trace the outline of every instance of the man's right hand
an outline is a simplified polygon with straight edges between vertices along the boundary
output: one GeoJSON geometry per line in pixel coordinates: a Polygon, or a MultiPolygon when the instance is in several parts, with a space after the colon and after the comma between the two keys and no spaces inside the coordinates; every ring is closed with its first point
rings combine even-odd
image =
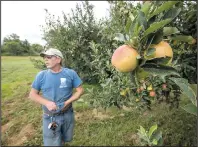
{"type": "Polygon", "coordinates": [[[51,111],[55,110],[56,111],[57,110],[57,106],[56,106],[55,102],[49,101],[44,105],[49,109],[47,110],[51,111]]]}

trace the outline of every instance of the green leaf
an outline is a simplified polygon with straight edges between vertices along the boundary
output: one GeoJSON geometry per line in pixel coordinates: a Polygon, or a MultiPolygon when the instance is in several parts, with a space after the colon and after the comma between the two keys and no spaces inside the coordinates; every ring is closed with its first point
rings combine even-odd
{"type": "Polygon", "coordinates": [[[149,135],[148,133],[149,137],[150,138],[155,130],[157,130],[157,125],[158,124],[154,125],[149,129],[149,135]]]}
{"type": "Polygon", "coordinates": [[[147,23],[149,27],[152,23],[156,22],[156,20],[157,16],[154,16],[147,21],[147,23]]]}
{"type": "Polygon", "coordinates": [[[86,88],[86,89],[89,93],[93,93],[93,88],[86,88]]]}
{"type": "Polygon", "coordinates": [[[129,40],[129,36],[127,35],[125,35],[125,40],[129,41],[127,40],[129,40]]]}
{"type": "Polygon", "coordinates": [[[163,139],[161,137],[158,141],[158,146],[162,146],[163,144],[163,139]]]}
{"type": "Polygon", "coordinates": [[[147,23],[145,15],[142,11],[139,11],[137,20],[141,27],[142,25],[143,27],[144,31],[147,27],[147,23]]]}
{"type": "Polygon", "coordinates": [[[163,30],[161,29],[160,28],[157,32],[149,34],[147,38],[148,39],[147,41],[147,45],[149,48],[150,44],[157,44],[162,41],[163,37],[163,30]]]}
{"type": "Polygon", "coordinates": [[[186,96],[190,99],[193,104],[197,106],[197,102],[195,93],[194,92],[190,86],[188,82],[189,81],[183,78],[177,78],[171,77],[173,78],[168,78],[177,84],[186,96]]]}
{"type": "Polygon", "coordinates": [[[133,23],[135,18],[132,13],[129,13],[129,15],[125,29],[126,34],[130,34],[129,35],[133,32],[130,32],[130,28],[133,27],[134,23],[133,23]]]}
{"type": "Polygon", "coordinates": [[[159,142],[155,139],[153,139],[152,143],[153,145],[157,145],[158,143],[159,142]]]}
{"type": "Polygon", "coordinates": [[[138,135],[140,139],[144,140],[145,142],[149,142],[148,138],[143,134],[142,135],[139,131],[137,134],[138,135]]]}
{"type": "Polygon", "coordinates": [[[151,43],[153,44],[157,44],[162,41],[163,37],[163,30],[161,29],[156,32],[154,37],[151,43]]]}
{"type": "Polygon", "coordinates": [[[163,65],[167,65],[171,59],[173,57],[169,57],[168,56],[164,57],[158,58],[153,58],[151,57],[147,58],[147,64],[148,62],[151,63],[163,65]]]}
{"type": "Polygon", "coordinates": [[[134,32],[133,37],[137,37],[138,35],[138,30],[140,29],[138,29],[140,26],[138,22],[137,20],[134,26],[133,32],[133,34],[134,32]]]}
{"type": "Polygon", "coordinates": [[[145,134],[146,134],[146,130],[141,126],[140,127],[140,133],[145,134]]]}
{"type": "Polygon", "coordinates": [[[149,34],[154,32],[163,27],[172,21],[171,20],[169,17],[169,19],[163,20],[159,22],[155,22],[151,24],[149,28],[144,32],[143,38],[149,34]]]}
{"type": "Polygon", "coordinates": [[[192,36],[178,35],[177,36],[171,37],[169,38],[172,40],[180,41],[187,42],[190,44],[194,39],[192,36]]]}
{"type": "Polygon", "coordinates": [[[175,27],[164,27],[163,30],[163,35],[166,36],[178,33],[180,33],[178,29],[175,27]]]}
{"type": "Polygon", "coordinates": [[[143,69],[139,67],[137,69],[137,78],[140,80],[144,79],[150,74],[146,72],[145,73],[144,69],[143,69]]]}
{"type": "Polygon", "coordinates": [[[132,22],[133,22],[136,17],[135,18],[131,12],[129,15],[129,16],[132,22]]]}
{"type": "Polygon", "coordinates": [[[84,103],[85,102],[84,99],[80,98],[82,99],[79,99],[75,102],[80,103],[84,103]]]}
{"type": "Polygon", "coordinates": [[[114,40],[125,42],[123,41],[127,41],[126,40],[123,34],[119,33],[116,33],[116,38],[115,36],[114,40]]]}
{"type": "Polygon", "coordinates": [[[189,21],[192,17],[196,17],[196,12],[198,11],[194,10],[192,10],[188,13],[187,17],[188,16],[186,20],[187,21],[189,21]]]}
{"type": "Polygon", "coordinates": [[[165,14],[162,19],[164,19],[171,18],[172,20],[176,18],[174,17],[177,17],[181,11],[181,8],[173,8],[171,9],[167,12],[165,14]]]}
{"type": "Polygon", "coordinates": [[[161,57],[163,58],[158,58],[159,60],[158,59],[157,64],[167,65],[172,58],[173,57],[170,57],[166,56],[165,58],[161,57]]]}
{"type": "Polygon", "coordinates": [[[131,26],[132,22],[130,17],[128,17],[127,23],[125,28],[125,32],[126,34],[130,34],[129,31],[129,30],[131,26]]]}
{"type": "Polygon", "coordinates": [[[146,1],[143,5],[141,9],[142,13],[143,11],[146,17],[147,16],[150,8],[151,4],[150,2],[146,1]]]}
{"type": "Polygon", "coordinates": [[[193,114],[193,115],[197,116],[197,108],[194,104],[190,103],[192,104],[188,104],[182,107],[180,107],[189,113],[193,114]]]}
{"type": "Polygon", "coordinates": [[[173,75],[180,76],[178,72],[176,71],[177,70],[171,67],[162,65],[158,65],[150,63],[149,65],[149,63],[142,66],[142,68],[147,72],[154,76],[158,76],[164,81],[162,82],[166,82],[165,77],[168,76],[173,75]]]}
{"type": "Polygon", "coordinates": [[[173,4],[174,6],[177,2],[178,4],[178,1],[169,1],[164,3],[154,11],[149,17],[149,19],[154,16],[160,13],[173,7],[173,4]]]}
{"type": "Polygon", "coordinates": [[[138,36],[143,27],[144,26],[139,26],[139,27],[135,33],[136,36],[138,36]]]}
{"type": "MultiPolygon", "coordinates": [[[[134,36],[133,34],[134,34],[134,31],[135,29],[134,29],[136,25],[138,23],[136,20],[137,19],[137,16],[135,16],[134,20],[132,21],[132,18],[130,17],[131,18],[131,24],[130,24],[130,27],[129,27],[129,24],[127,24],[128,26],[127,27],[129,27],[129,28],[128,28],[129,30],[128,31],[129,33],[128,33],[130,37],[134,36]]],[[[128,22],[129,23],[129,22],[128,22]]],[[[127,28],[126,29],[127,29],[127,28]]]]}
{"type": "Polygon", "coordinates": [[[146,56],[150,56],[154,54],[156,50],[155,48],[149,48],[147,51],[147,52],[146,56]]]}
{"type": "Polygon", "coordinates": [[[196,96],[197,94],[197,84],[190,84],[190,86],[195,93],[196,96]]]}
{"type": "Polygon", "coordinates": [[[152,137],[152,138],[157,140],[158,142],[162,137],[162,132],[160,131],[161,132],[157,131],[152,137]]]}

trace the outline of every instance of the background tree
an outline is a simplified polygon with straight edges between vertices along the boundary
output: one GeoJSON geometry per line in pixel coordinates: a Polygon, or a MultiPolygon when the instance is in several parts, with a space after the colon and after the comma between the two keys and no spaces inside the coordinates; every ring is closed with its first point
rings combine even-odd
{"type": "Polygon", "coordinates": [[[188,79],[189,82],[193,84],[197,83],[197,74],[196,70],[197,64],[197,42],[196,44],[197,36],[197,11],[196,6],[197,8],[197,3],[194,1],[184,1],[183,3],[179,3],[178,6],[179,7],[181,8],[181,12],[176,21],[174,21],[169,25],[175,26],[181,33],[182,34],[187,36],[189,37],[184,37],[182,36],[178,37],[176,41],[172,42],[172,46],[175,48],[174,53],[174,59],[176,60],[175,64],[177,64],[176,66],[177,70],[181,73],[184,78],[188,79]],[[189,43],[182,44],[181,40],[182,41],[187,40],[191,38],[190,36],[192,36],[194,39],[192,43],[188,44],[189,43]]]}
{"type": "Polygon", "coordinates": [[[16,34],[12,34],[9,36],[4,38],[3,40],[2,49],[2,53],[4,53],[8,55],[20,55],[22,50],[22,49],[20,45],[20,37],[16,34]]]}
{"type": "Polygon", "coordinates": [[[19,56],[24,55],[22,56],[38,55],[39,55],[39,54],[43,49],[43,47],[41,45],[37,44],[33,44],[31,45],[28,41],[27,39],[23,40],[20,40],[20,37],[16,34],[13,34],[9,35],[10,36],[4,38],[3,41],[2,45],[1,46],[2,51],[2,55],[6,55],[19,56]]]}
{"type": "Polygon", "coordinates": [[[81,76],[85,81],[90,82],[98,81],[98,77],[93,74],[92,69],[94,68],[90,63],[94,60],[92,56],[93,52],[90,48],[89,43],[92,41],[96,42],[100,41],[100,39],[97,35],[100,30],[100,26],[97,22],[94,16],[93,10],[94,6],[88,3],[90,2],[86,1],[81,3],[83,5],[76,4],[76,8],[75,9],[71,9],[71,14],[67,15],[63,13],[63,22],[61,23],[59,19],[55,20],[55,17],[50,14],[46,11],[47,15],[46,20],[46,26],[43,27],[44,33],[44,38],[47,42],[48,43],[48,47],[54,47],[60,49],[64,54],[65,59],[66,59],[64,63],[66,67],[70,67],[76,70],[81,76]]]}
{"type": "Polygon", "coordinates": [[[41,45],[36,43],[31,45],[31,50],[33,53],[31,54],[39,55],[39,53],[41,53],[44,49],[45,48],[41,45]]]}

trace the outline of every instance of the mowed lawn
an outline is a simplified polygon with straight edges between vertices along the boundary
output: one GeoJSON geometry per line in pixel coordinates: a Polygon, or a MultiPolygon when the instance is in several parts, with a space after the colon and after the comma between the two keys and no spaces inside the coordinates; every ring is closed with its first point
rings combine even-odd
{"type": "MultiPolygon", "coordinates": [[[[129,110],[119,110],[115,107],[111,107],[105,111],[100,108],[97,110],[93,108],[86,103],[87,95],[88,95],[87,88],[91,88],[93,85],[84,84],[85,94],[81,97],[85,102],[74,102],[75,117],[76,121],[73,141],[67,144],[68,145],[78,146],[82,145],[86,146],[134,146],[141,145],[137,135],[137,131],[141,124],[147,131],[153,124],[158,124],[158,128],[162,133],[165,145],[177,146],[175,145],[190,146],[197,145],[197,138],[196,134],[197,126],[196,117],[186,112],[180,108],[170,110],[168,106],[164,103],[153,106],[152,111],[144,110],[140,110],[133,108],[129,110]]],[[[17,145],[25,146],[26,145],[36,145],[43,146],[42,137],[42,114],[41,105],[35,103],[29,100],[28,96],[31,86],[32,81],[39,70],[35,68],[28,57],[7,57],[3,56],[1,59],[1,87],[2,91],[1,104],[1,144],[6,146],[17,145]]],[[[185,96],[181,96],[181,106],[190,102],[185,96]]],[[[38,59],[41,57],[32,57],[38,59]]]]}

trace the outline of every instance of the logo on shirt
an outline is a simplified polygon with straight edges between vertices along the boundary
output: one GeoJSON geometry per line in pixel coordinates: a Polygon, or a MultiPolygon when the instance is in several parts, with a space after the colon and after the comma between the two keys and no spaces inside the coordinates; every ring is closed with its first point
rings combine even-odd
{"type": "Polygon", "coordinates": [[[59,88],[62,88],[67,87],[66,82],[66,78],[60,78],[60,80],[61,84],[60,84],[59,88]]]}

